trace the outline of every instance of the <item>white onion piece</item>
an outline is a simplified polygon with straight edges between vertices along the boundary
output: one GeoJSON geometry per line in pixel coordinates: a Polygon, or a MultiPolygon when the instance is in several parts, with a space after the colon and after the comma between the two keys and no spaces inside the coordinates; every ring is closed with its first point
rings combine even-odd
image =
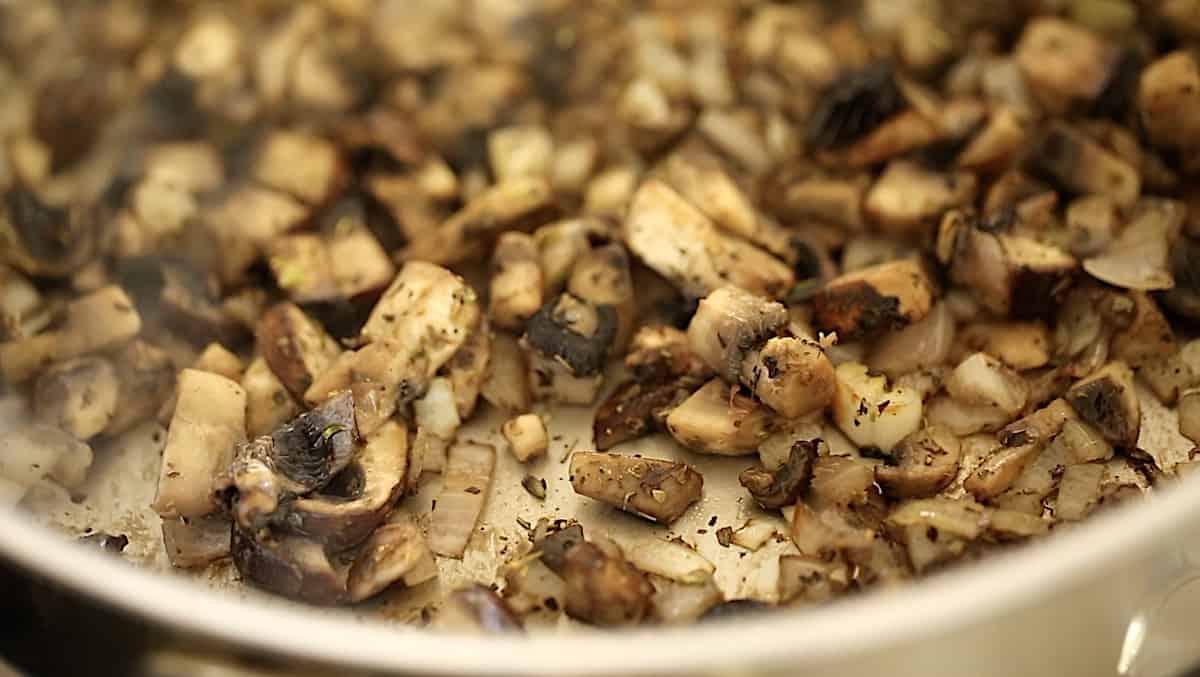
{"type": "Polygon", "coordinates": [[[1065,520],[1080,520],[1088,515],[1099,499],[1101,482],[1104,472],[1104,465],[1088,463],[1070,466],[1063,472],[1059,485],[1058,499],[1055,508],[1055,518],[1065,520]]]}
{"type": "Polygon", "coordinates": [[[776,522],[765,519],[755,518],[748,521],[744,526],[734,531],[730,542],[740,547],[753,551],[757,551],[768,541],[780,533],[780,527],[776,522]]]}
{"type": "Polygon", "coordinates": [[[1174,287],[1174,279],[1168,264],[1170,242],[1178,234],[1185,212],[1184,208],[1179,202],[1157,199],[1146,199],[1139,204],[1128,225],[1102,255],[1086,259],[1083,263],[1084,270],[1099,280],[1122,288],[1145,291],[1170,289],[1174,287]]]}
{"type": "Polygon", "coordinates": [[[1051,445],[1061,445],[1067,458],[1070,458],[1073,463],[1088,463],[1094,461],[1108,460],[1113,457],[1113,447],[1095,428],[1081,421],[1075,420],[1067,420],[1059,434],[1055,438],[1051,445]]]}
{"type": "Polygon", "coordinates": [[[1011,415],[1016,415],[1023,409],[1028,398],[1028,385],[1018,374],[996,359],[984,353],[975,353],[966,359],[955,368],[946,381],[946,390],[957,400],[968,405],[994,406],[1011,415]]]}
{"type": "Polygon", "coordinates": [[[915,391],[899,388],[888,389],[886,377],[869,375],[867,367],[858,363],[846,363],[836,367],[837,389],[833,402],[833,420],[844,434],[858,447],[875,447],[885,452],[889,451],[902,439],[919,428],[922,417],[922,398],[915,391]]]}
{"type": "Polygon", "coordinates": [[[0,480],[7,480],[5,489],[0,490],[10,505],[19,502],[29,488],[45,477],[50,476],[67,488],[77,487],[85,479],[93,457],[91,448],[71,435],[54,427],[40,424],[30,424],[8,432],[0,437],[0,480]]]}
{"type": "Polygon", "coordinates": [[[666,541],[659,539],[649,539],[637,543],[628,548],[624,548],[627,560],[637,568],[647,573],[658,575],[671,580],[686,584],[697,584],[702,583],[715,572],[715,566],[690,546],[680,541],[666,541]]]}
{"type": "Polygon", "coordinates": [[[868,364],[871,370],[884,373],[893,378],[912,371],[941,364],[946,360],[954,341],[956,330],[954,318],[946,303],[937,303],[928,315],[918,322],[885,335],[878,340],[870,353],[868,364]]]}
{"type": "Polygon", "coordinates": [[[496,450],[493,446],[471,443],[461,443],[452,447],[449,453],[443,488],[437,499],[430,530],[429,545],[436,555],[454,558],[461,558],[471,537],[487,496],[496,461],[496,450]]]}
{"type": "Polygon", "coordinates": [[[887,517],[888,523],[902,527],[919,526],[932,527],[942,532],[966,539],[972,540],[978,537],[987,521],[989,509],[967,498],[951,499],[938,497],[904,502],[887,517]]]}

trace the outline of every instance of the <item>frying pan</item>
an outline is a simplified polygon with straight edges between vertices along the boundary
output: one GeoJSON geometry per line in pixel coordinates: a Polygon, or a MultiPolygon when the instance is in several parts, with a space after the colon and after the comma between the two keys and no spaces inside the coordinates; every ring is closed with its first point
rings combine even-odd
{"type": "MultiPolygon", "coordinates": [[[[0,556],[57,587],[134,616],[176,638],[177,649],[202,665],[220,664],[232,653],[315,670],[396,675],[775,675],[842,676],[871,674],[940,675],[1115,675],[1169,677],[1200,660],[1193,630],[1200,606],[1200,480],[1191,478],[1158,487],[1146,500],[1125,504],[1041,541],[895,589],[871,592],[821,607],[758,614],[690,627],[654,627],[608,633],[575,626],[539,628],[526,637],[481,637],[417,629],[403,623],[443,591],[467,581],[491,582],[509,539],[525,537],[515,518],[572,517],[632,548],[647,528],[635,519],[573,495],[566,480],[566,458],[572,450],[590,448],[589,410],[556,410],[551,419],[552,450],[541,463],[529,469],[502,455],[483,522],[462,562],[442,560],[440,581],[416,589],[396,591],[369,607],[344,610],[309,608],[266,596],[237,584],[229,567],[216,567],[196,576],[168,572],[149,501],[158,452],[149,429],[138,429],[101,450],[80,504],[50,492],[30,497],[22,511],[0,510],[0,556]],[[131,538],[124,560],[70,542],[61,532],[80,533],[85,523],[99,530],[124,530],[131,538]],[[545,504],[522,492],[518,479],[527,471],[547,478],[549,489],[545,504]]],[[[730,596],[752,592],[772,566],[770,548],[745,556],[719,545],[705,525],[739,525],[751,513],[735,480],[739,460],[690,457],[707,478],[704,500],[672,528],[718,566],[718,584],[730,596]]],[[[1142,435],[1182,450],[1172,413],[1152,406],[1142,435]]],[[[673,457],[685,454],[666,439],[650,438],[629,445],[650,455],[673,457]]],[[[465,428],[462,435],[487,441],[498,421],[491,414],[465,428]]],[[[402,505],[424,514],[435,493],[436,481],[402,505]]],[[[156,674],[159,655],[146,657],[148,674],[156,674]]]]}

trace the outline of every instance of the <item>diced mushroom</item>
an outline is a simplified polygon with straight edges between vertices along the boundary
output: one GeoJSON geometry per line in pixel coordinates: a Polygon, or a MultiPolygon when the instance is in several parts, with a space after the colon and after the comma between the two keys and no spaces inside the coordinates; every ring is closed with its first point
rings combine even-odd
{"type": "Polygon", "coordinates": [[[953,482],[958,473],[961,454],[960,441],[947,429],[931,425],[906,437],[892,450],[891,458],[895,463],[875,466],[875,479],[887,495],[899,498],[922,498],[936,494],[953,482]]]}
{"type": "Polygon", "coordinates": [[[359,602],[375,596],[396,583],[401,582],[410,587],[424,582],[421,571],[431,564],[435,567],[432,554],[419,527],[407,513],[397,511],[387,522],[375,529],[359,550],[347,575],[347,590],[350,601],[359,602]]]}
{"type": "Polygon", "coordinates": [[[895,331],[882,335],[869,352],[868,364],[873,371],[882,372],[894,378],[922,369],[938,366],[945,362],[955,341],[956,331],[955,319],[947,303],[940,302],[935,304],[928,315],[921,320],[895,331]]]}
{"type": "Polygon", "coordinates": [[[782,304],[768,300],[732,286],[725,286],[717,289],[701,300],[688,328],[687,335],[691,351],[730,383],[738,382],[749,354],[786,326],[788,319],[787,311],[782,304]]]}
{"type": "Polygon", "coordinates": [[[1095,461],[1106,461],[1112,458],[1114,452],[1111,444],[1093,427],[1081,421],[1075,420],[1068,420],[1064,424],[1059,434],[1054,438],[1053,445],[1061,445],[1064,455],[1074,463],[1089,463],[1095,461]]]}
{"type": "Polygon", "coordinates": [[[1167,147],[1190,148],[1200,143],[1200,120],[1195,113],[1200,104],[1200,67],[1193,55],[1183,49],[1166,55],[1151,64],[1141,73],[1137,96],[1138,113],[1143,127],[1156,145],[1167,147]]]}
{"type": "Polygon", "coordinates": [[[218,473],[213,473],[215,489],[229,504],[233,518],[240,528],[252,531],[258,530],[279,519],[279,512],[295,496],[302,495],[323,487],[346,468],[353,459],[358,436],[354,418],[354,405],[350,392],[343,392],[311,411],[305,413],[270,434],[240,445],[232,459],[227,458],[218,473]]]}
{"type": "Polygon", "coordinates": [[[706,369],[698,356],[693,352],[687,335],[678,329],[663,325],[646,325],[639,328],[632,339],[625,361],[625,366],[639,383],[656,382],[673,377],[689,375],[696,376],[703,375],[706,369]]]}
{"type": "Polygon", "coordinates": [[[667,430],[676,441],[687,448],[700,453],[731,456],[753,454],[761,441],[769,434],[773,420],[770,411],[751,398],[743,395],[720,379],[714,379],[707,383],[671,411],[665,421],[667,430]]]}
{"type": "Polygon", "coordinates": [[[501,428],[501,432],[508,443],[513,454],[520,462],[527,462],[534,458],[545,454],[548,447],[548,438],[545,425],[540,416],[533,414],[525,414],[506,421],[501,428]]]}
{"type": "Polygon", "coordinates": [[[323,374],[334,362],[341,352],[340,347],[321,325],[294,304],[282,303],[271,308],[260,320],[256,328],[256,339],[264,360],[295,400],[304,401],[306,391],[312,386],[315,379],[323,374]]]}
{"type": "Polygon", "coordinates": [[[484,399],[497,408],[511,413],[527,411],[530,404],[529,371],[524,354],[516,339],[507,334],[497,332],[492,343],[492,354],[480,393],[484,399]]]}
{"type": "Polygon", "coordinates": [[[250,437],[257,437],[268,433],[299,414],[301,409],[262,357],[256,357],[246,369],[241,380],[241,386],[247,395],[246,430],[250,437]]]}
{"type": "Polygon", "coordinates": [[[948,377],[946,381],[946,388],[952,397],[968,405],[995,406],[1012,416],[1017,415],[1025,406],[1029,396],[1028,387],[1021,376],[996,359],[985,353],[975,353],[961,362],[948,377]]]}
{"type": "Polygon", "coordinates": [[[471,443],[459,443],[450,448],[443,487],[438,497],[430,533],[430,546],[435,554],[446,557],[462,558],[483,508],[490,486],[496,459],[496,450],[490,446],[471,443]]]}
{"type": "Polygon", "coordinates": [[[234,381],[240,381],[244,370],[241,359],[219,343],[211,343],[204,349],[192,368],[217,374],[234,381]]]}
{"type": "Polygon", "coordinates": [[[41,422],[59,427],[82,440],[87,440],[107,430],[119,405],[120,387],[116,369],[109,360],[97,357],[88,357],[55,364],[40,375],[34,388],[33,403],[36,418],[41,422]]]}
{"type": "Polygon", "coordinates": [[[860,177],[847,179],[831,177],[803,176],[793,178],[794,174],[782,169],[778,176],[772,178],[772,190],[761,196],[764,201],[777,217],[787,220],[815,219],[842,225],[853,231],[861,230],[864,222],[862,211],[863,196],[869,184],[860,177]]]}
{"type": "Polygon", "coordinates": [[[964,488],[979,500],[987,500],[995,497],[1011,487],[1025,469],[1074,414],[1064,400],[1059,399],[1001,430],[998,436],[1003,446],[996,449],[983,459],[964,483],[964,488]]]}
{"type": "Polygon", "coordinates": [[[388,339],[404,344],[411,344],[412,353],[428,353],[427,378],[432,376],[461,346],[471,330],[478,324],[479,310],[475,292],[462,278],[442,267],[422,262],[411,262],[406,264],[375,307],[362,330],[362,336],[370,341],[388,339]]]}
{"type": "Polygon", "coordinates": [[[680,379],[667,375],[666,380],[654,381],[629,381],[620,385],[597,409],[593,426],[594,442],[598,450],[603,451],[625,442],[636,439],[662,428],[669,412],[686,399],[698,383],[688,376],[680,379]]]}
{"type": "Polygon", "coordinates": [[[54,361],[63,361],[93,353],[111,350],[131,340],[141,331],[142,323],[133,303],[120,287],[108,286],[77,299],[67,304],[62,328],[26,338],[0,344],[0,371],[10,383],[23,383],[54,361]]]}
{"type": "Polygon", "coordinates": [[[626,561],[617,547],[612,544],[605,550],[592,543],[577,543],[567,551],[563,559],[562,576],[566,584],[565,610],[571,617],[601,626],[615,626],[639,623],[650,615],[654,588],[642,573],[626,561]]]}
{"type": "Polygon", "coordinates": [[[968,205],[973,200],[976,190],[976,181],[973,174],[966,172],[958,172],[946,174],[930,171],[908,161],[892,161],[867,193],[863,205],[864,210],[885,232],[902,234],[912,232],[938,217],[948,208],[968,205]]]}
{"type": "Polygon", "coordinates": [[[893,67],[885,63],[875,63],[859,71],[846,73],[832,83],[821,98],[820,103],[810,119],[807,134],[810,145],[819,149],[827,148],[834,149],[853,144],[877,129],[884,121],[903,110],[906,104],[905,98],[896,85],[893,67]]]}
{"type": "Polygon", "coordinates": [[[284,597],[321,605],[334,605],[346,602],[346,572],[335,567],[320,544],[295,536],[279,536],[269,533],[250,535],[235,527],[230,548],[233,561],[242,578],[264,589],[284,597]]]}
{"type": "Polygon", "coordinates": [[[1028,133],[1026,121],[1012,108],[1000,105],[992,110],[984,127],[969,141],[958,155],[957,164],[961,169],[979,171],[994,171],[1007,166],[1023,147],[1028,133]]]}
{"type": "Polygon", "coordinates": [[[271,133],[264,142],[255,163],[253,172],[255,179],[267,186],[294,196],[310,204],[319,205],[329,203],[345,181],[345,171],[335,145],[322,138],[291,130],[276,130],[271,133]]]}
{"type": "Polygon", "coordinates": [[[875,266],[843,275],[831,281],[813,297],[814,325],[821,331],[836,332],[841,341],[852,341],[874,335],[889,329],[897,329],[922,319],[928,314],[933,304],[934,284],[920,263],[913,260],[902,260],[875,266]]]}
{"type": "Polygon", "coordinates": [[[625,350],[633,333],[636,311],[634,287],[629,256],[623,246],[615,243],[592,249],[578,258],[567,282],[567,291],[574,296],[598,307],[611,306],[616,314],[617,328],[611,349],[612,354],[617,354],[625,350]]]}
{"type": "Polygon", "coordinates": [[[977,300],[996,315],[1020,318],[1036,317],[1045,314],[1056,305],[1077,266],[1075,259],[1058,248],[1021,236],[989,233],[979,227],[977,219],[963,212],[952,210],[943,217],[937,244],[938,259],[949,266],[951,280],[972,289],[977,300]]]}
{"type": "Polygon", "coordinates": [[[521,330],[525,323],[543,304],[543,280],[537,245],[531,235],[510,231],[502,234],[497,242],[493,256],[493,271],[490,289],[488,315],[502,329],[521,330]]]}
{"type": "Polygon", "coordinates": [[[817,446],[819,441],[800,440],[793,444],[786,462],[771,471],[750,468],[740,473],[739,482],[747,489],[762,508],[772,510],[794,505],[807,488],[812,476],[813,463],[817,455],[817,446]]]}
{"type": "Polygon", "coordinates": [[[764,227],[760,217],[747,197],[723,168],[718,159],[700,151],[689,149],[673,153],[660,164],[659,171],[663,179],[682,196],[712,220],[715,225],[722,229],[758,245],[770,248],[764,240],[763,233],[764,227]]]}
{"type": "Polygon", "coordinates": [[[611,306],[594,306],[568,293],[564,293],[548,302],[528,321],[522,343],[529,356],[530,382],[534,395],[572,404],[590,404],[595,398],[603,381],[603,370],[608,352],[617,331],[616,313],[611,306]]]}
{"type": "Polygon", "coordinates": [[[1066,226],[1071,236],[1069,252],[1078,257],[1086,257],[1095,255],[1107,248],[1118,228],[1120,222],[1116,205],[1110,197],[1099,195],[1087,195],[1075,199],[1068,205],[1065,217],[1066,226]]]}
{"type": "Polygon", "coordinates": [[[1139,292],[1131,292],[1128,297],[1132,302],[1133,307],[1129,324],[1124,330],[1115,332],[1110,342],[1110,354],[1115,359],[1123,361],[1137,370],[1161,360],[1165,356],[1178,352],[1179,347],[1170,323],[1154,301],[1149,295],[1139,292]]]}
{"type": "Polygon", "coordinates": [[[1037,168],[1053,177],[1066,188],[1074,192],[1107,196],[1118,206],[1131,207],[1137,200],[1141,191],[1141,180],[1137,169],[1079,132],[1061,123],[1055,123],[1034,146],[1032,162],[1037,168]]]}
{"type": "Polygon", "coordinates": [[[795,507],[792,519],[790,535],[793,542],[803,555],[815,558],[828,559],[840,554],[862,552],[870,549],[876,537],[874,530],[865,528],[855,520],[845,511],[837,508],[815,509],[800,501],[795,507]]]}
{"type": "Polygon", "coordinates": [[[44,478],[49,477],[68,490],[77,488],[83,484],[93,461],[93,453],[91,447],[68,433],[53,427],[37,423],[15,426],[0,438],[0,504],[11,507],[19,503],[29,489],[44,478]]]}
{"type": "Polygon", "coordinates": [[[1051,342],[1050,334],[1044,324],[1037,322],[1017,322],[1007,323],[985,322],[965,327],[959,334],[959,342],[969,350],[979,351],[997,359],[1014,370],[1021,371],[1042,367],[1049,363],[1051,342]]]}
{"type": "Polygon", "coordinates": [[[756,294],[774,298],[781,296],[794,282],[794,274],[784,263],[752,245],[718,231],[712,221],[661,180],[651,178],[641,184],[631,200],[624,228],[625,241],[632,252],[648,266],[669,280],[688,297],[700,298],[725,285],[731,284],[756,294]]]}
{"type": "Polygon", "coordinates": [[[686,464],[656,459],[640,458],[609,453],[574,453],[571,458],[570,479],[575,492],[662,524],[670,524],[680,517],[702,495],[703,479],[700,474],[686,464]]]}
{"type": "Polygon", "coordinates": [[[20,186],[7,189],[0,198],[0,241],[5,245],[0,252],[5,261],[25,274],[42,277],[68,277],[93,259],[99,252],[101,230],[93,214],[82,208],[62,208],[44,203],[34,192],[20,186]]]}
{"type": "Polygon", "coordinates": [[[904,438],[918,429],[922,419],[923,406],[920,394],[901,387],[888,388],[887,378],[880,376],[871,376],[865,366],[854,362],[846,362],[836,368],[838,388],[832,406],[832,418],[840,430],[860,448],[876,448],[886,453],[904,438]]]}
{"type": "Polygon", "coordinates": [[[544,127],[536,125],[517,125],[494,130],[488,135],[487,146],[489,161],[498,183],[515,178],[534,177],[548,177],[554,154],[553,140],[550,134],[544,127]]]}
{"type": "Polygon", "coordinates": [[[593,220],[585,219],[571,219],[542,226],[535,231],[533,236],[538,247],[540,267],[542,274],[544,292],[548,295],[562,290],[576,263],[592,247],[588,236],[594,233],[595,227],[593,220]]]}
{"type": "Polygon", "coordinates": [[[179,377],[178,398],[162,459],[157,495],[153,507],[164,518],[200,518],[217,511],[219,507],[214,491],[214,481],[219,473],[230,464],[235,447],[245,440],[246,395],[238,384],[215,374],[185,368],[179,377]]]}
{"type": "Polygon", "coordinates": [[[263,246],[272,239],[297,227],[306,221],[310,215],[308,208],[286,194],[263,187],[247,185],[229,193],[225,198],[205,213],[203,219],[222,252],[217,268],[220,279],[226,283],[238,283],[259,256],[263,246]]]}
{"type": "Polygon", "coordinates": [[[1141,411],[1133,381],[1133,373],[1124,362],[1116,361],[1108,364],[1092,375],[1078,382],[1070,388],[1065,397],[1080,418],[1094,426],[1113,444],[1129,449],[1136,448],[1140,427],[1141,411]]]}
{"type": "Polygon", "coordinates": [[[475,410],[478,399],[491,365],[493,340],[490,327],[486,321],[481,318],[480,324],[450,360],[447,364],[448,376],[453,387],[456,407],[460,418],[464,420],[469,419],[475,410]]]}
{"type": "Polygon", "coordinates": [[[173,362],[166,352],[142,340],[134,340],[112,356],[120,386],[119,405],[104,432],[108,435],[117,435],[128,431],[137,424],[158,414],[164,402],[171,400],[175,395],[176,372],[173,362]]]}
{"type": "Polygon", "coordinates": [[[520,633],[524,631],[522,623],[513,610],[494,590],[482,585],[476,584],[449,594],[436,619],[436,628],[458,632],[479,632],[488,634],[520,633]]]}
{"type": "Polygon", "coordinates": [[[1056,113],[1065,113],[1074,104],[1079,102],[1088,103],[1099,96],[1108,82],[1119,55],[1118,50],[1084,28],[1066,20],[1054,17],[1038,17],[1027,23],[1015,50],[1015,58],[1031,89],[1041,102],[1056,113]]]}

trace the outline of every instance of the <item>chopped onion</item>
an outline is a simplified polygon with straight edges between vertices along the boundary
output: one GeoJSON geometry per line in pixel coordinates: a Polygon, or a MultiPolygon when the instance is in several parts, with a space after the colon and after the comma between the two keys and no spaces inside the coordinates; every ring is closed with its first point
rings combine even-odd
{"type": "Polygon", "coordinates": [[[1074,463],[1088,463],[1094,461],[1107,460],[1113,456],[1113,447],[1095,428],[1079,420],[1068,420],[1063,424],[1063,428],[1052,444],[1062,446],[1068,457],[1074,463]]]}
{"type": "Polygon", "coordinates": [[[780,527],[774,521],[758,518],[753,518],[740,528],[734,531],[731,540],[733,544],[751,551],[756,551],[768,541],[779,533],[780,527]]]}
{"type": "Polygon", "coordinates": [[[886,377],[869,375],[866,365],[855,363],[846,363],[836,367],[837,389],[833,402],[833,420],[847,437],[859,447],[875,447],[886,452],[902,439],[919,428],[922,418],[922,400],[916,392],[900,388],[888,389],[886,377]]]}
{"type": "Polygon", "coordinates": [[[771,435],[760,444],[758,449],[760,461],[766,470],[773,471],[784,463],[788,458],[795,443],[802,440],[811,441],[822,437],[822,428],[818,422],[802,421],[789,421],[787,426],[778,432],[771,435]]]}
{"type": "Polygon", "coordinates": [[[1110,245],[1104,254],[1084,260],[1083,269],[1097,279],[1121,288],[1146,291],[1172,289],[1175,282],[1169,266],[1169,250],[1171,241],[1177,236],[1185,214],[1185,207],[1176,201],[1159,199],[1143,199],[1128,225],[1110,245]]]}
{"type": "Polygon", "coordinates": [[[996,359],[984,353],[975,353],[966,359],[951,373],[946,382],[946,390],[957,400],[968,405],[995,406],[1011,416],[1018,414],[1024,407],[1028,398],[1028,385],[1018,374],[996,359]]]}
{"type": "Polygon", "coordinates": [[[1079,520],[1087,516],[1094,507],[1099,498],[1101,481],[1104,473],[1104,465],[1088,463],[1070,466],[1063,472],[1059,487],[1058,497],[1054,513],[1056,518],[1064,520],[1079,520]]]}
{"type": "Polygon", "coordinates": [[[941,364],[946,361],[954,341],[956,330],[954,317],[946,303],[937,303],[928,315],[918,322],[885,335],[878,340],[871,351],[868,363],[871,370],[884,373],[893,378],[909,372],[941,364]]]}
{"type": "Polygon", "coordinates": [[[697,620],[713,607],[724,601],[723,595],[710,574],[705,576],[700,581],[693,583],[683,583],[663,577],[651,575],[651,581],[655,588],[652,601],[657,619],[665,623],[689,623],[697,620]]]}
{"type": "Polygon", "coordinates": [[[637,568],[647,573],[653,574],[685,584],[698,584],[703,582],[715,572],[715,566],[687,544],[677,540],[669,541],[658,539],[648,539],[625,549],[626,559],[637,568]]]}
{"type": "Polygon", "coordinates": [[[891,524],[902,527],[917,526],[931,527],[945,533],[969,540],[973,540],[978,537],[987,521],[988,509],[969,499],[930,498],[904,502],[888,516],[887,521],[891,524]]]}
{"type": "Polygon", "coordinates": [[[471,443],[460,443],[450,449],[443,487],[434,509],[429,544],[435,554],[455,558],[462,557],[483,507],[492,478],[496,459],[496,450],[493,446],[471,443]]]}
{"type": "Polygon", "coordinates": [[[1013,417],[998,407],[984,405],[980,406],[967,405],[949,397],[941,396],[930,401],[926,408],[928,423],[945,427],[955,434],[961,436],[969,435],[983,431],[995,431],[1007,424],[1013,417]]]}

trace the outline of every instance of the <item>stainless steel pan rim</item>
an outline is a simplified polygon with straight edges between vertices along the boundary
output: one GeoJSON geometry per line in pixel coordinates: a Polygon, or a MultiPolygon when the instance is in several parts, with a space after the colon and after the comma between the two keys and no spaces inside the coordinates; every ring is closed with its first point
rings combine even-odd
{"type": "Polygon", "coordinates": [[[159,624],[260,652],[364,669],[438,674],[499,674],[566,675],[710,671],[734,663],[764,665],[787,660],[820,661],[933,636],[962,625],[982,622],[1052,597],[1055,592],[1082,579],[1093,580],[1171,543],[1190,518],[1200,513],[1200,484],[1183,482],[1141,503],[1098,516],[1075,530],[896,591],[869,594],[817,609],[691,628],[656,628],[625,632],[535,636],[520,642],[507,638],[451,636],[370,623],[328,610],[253,604],[178,577],[154,575],[98,553],[89,552],[11,511],[0,510],[0,554],[53,582],[159,624]]]}

